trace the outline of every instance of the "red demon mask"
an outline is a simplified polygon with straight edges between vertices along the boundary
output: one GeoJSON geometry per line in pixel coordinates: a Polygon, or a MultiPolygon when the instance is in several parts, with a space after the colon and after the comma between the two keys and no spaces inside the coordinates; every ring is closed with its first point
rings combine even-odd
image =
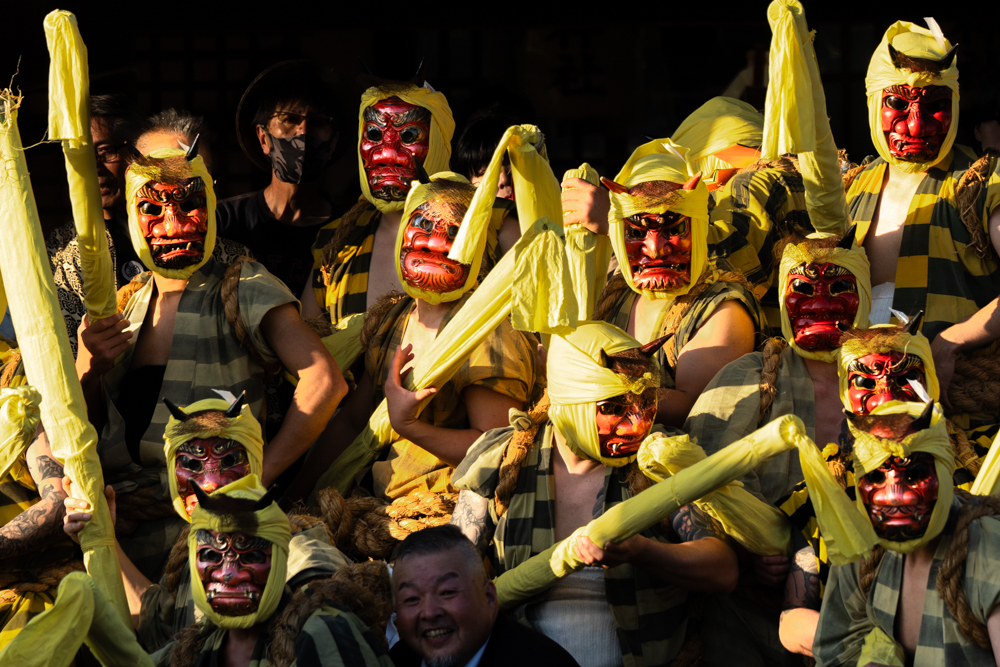
{"type": "Polygon", "coordinates": [[[460,228],[461,218],[453,219],[437,207],[432,207],[426,203],[419,206],[411,216],[404,231],[399,260],[403,277],[406,283],[412,287],[430,292],[445,293],[459,289],[467,282],[471,266],[453,261],[447,257],[460,228]]]}
{"type": "Polygon", "coordinates": [[[155,265],[165,269],[179,269],[200,262],[204,256],[208,217],[205,186],[201,178],[196,177],[173,184],[150,182],[142,186],[137,193],[137,216],[140,230],[146,241],[155,265]]]}
{"type": "Polygon", "coordinates": [[[243,616],[254,613],[258,607],[271,570],[271,542],[265,539],[239,532],[226,533],[209,530],[198,530],[196,537],[197,541],[196,568],[205,590],[208,602],[216,613],[227,616],[243,616]]]}
{"type": "Polygon", "coordinates": [[[893,351],[882,353],[873,353],[849,362],[847,369],[848,377],[848,395],[853,413],[859,415],[869,414],[876,406],[892,400],[908,402],[921,402],[920,398],[908,381],[915,381],[926,387],[924,366],[921,359],[915,355],[893,351]]]}
{"type": "Polygon", "coordinates": [[[894,85],[884,89],[882,94],[881,123],[891,155],[897,159],[909,162],[929,162],[937,158],[952,121],[952,105],[951,90],[944,86],[913,87],[906,85],[894,85]]]}
{"type": "Polygon", "coordinates": [[[629,393],[597,402],[596,409],[596,419],[601,456],[608,458],[620,458],[634,455],[653,426],[657,407],[655,390],[648,390],[640,394],[629,393]]]}
{"type": "Polygon", "coordinates": [[[856,279],[847,269],[832,263],[815,264],[809,263],[792,268],[789,272],[786,291],[784,296],[786,309],[795,342],[801,348],[812,352],[833,350],[838,347],[841,332],[837,325],[841,323],[849,327],[853,325],[860,303],[856,279]]]}
{"type": "Polygon", "coordinates": [[[364,125],[360,146],[360,152],[372,197],[388,201],[404,201],[412,181],[417,177],[416,159],[422,164],[426,161],[429,148],[431,114],[429,110],[404,102],[396,97],[389,97],[364,110],[364,125]]]}
{"type": "Polygon", "coordinates": [[[638,289],[669,290],[682,287],[691,281],[691,251],[692,245],[691,218],[668,212],[662,215],[647,213],[638,214],[625,219],[624,231],[626,252],[632,273],[633,282],[638,289]]]}
{"type": "Polygon", "coordinates": [[[938,494],[939,483],[933,457],[924,451],[907,458],[890,457],[879,468],[858,479],[857,488],[878,537],[891,541],[900,542],[921,538],[926,532],[938,494]]]}
{"type": "Polygon", "coordinates": [[[220,438],[193,439],[180,446],[177,451],[175,473],[179,495],[183,500],[189,517],[199,502],[190,483],[192,479],[205,493],[210,493],[250,474],[250,465],[245,447],[237,441],[220,438]]]}

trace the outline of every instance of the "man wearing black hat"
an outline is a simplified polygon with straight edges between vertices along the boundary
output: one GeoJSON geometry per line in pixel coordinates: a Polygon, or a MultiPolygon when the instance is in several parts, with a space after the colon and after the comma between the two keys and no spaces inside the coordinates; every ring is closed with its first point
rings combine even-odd
{"type": "Polygon", "coordinates": [[[283,281],[295,295],[300,295],[310,276],[313,260],[310,250],[319,229],[334,218],[334,206],[320,191],[317,180],[321,172],[332,160],[338,137],[335,118],[338,112],[336,95],[331,85],[324,81],[317,67],[308,60],[281,62],[268,68],[251,83],[244,94],[237,111],[237,134],[244,153],[257,167],[270,172],[271,181],[263,190],[242,195],[219,202],[217,212],[220,235],[242,242],[268,270],[283,281]]]}

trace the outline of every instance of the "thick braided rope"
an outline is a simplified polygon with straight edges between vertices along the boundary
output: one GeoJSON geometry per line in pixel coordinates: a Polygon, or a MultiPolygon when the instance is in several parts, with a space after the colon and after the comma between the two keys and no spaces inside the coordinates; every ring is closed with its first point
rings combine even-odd
{"type": "Polygon", "coordinates": [[[365,350],[369,349],[373,338],[379,330],[388,312],[399,302],[407,296],[404,293],[393,290],[379,297],[367,312],[362,326],[360,335],[361,347],[365,350]]]}
{"type": "Polygon", "coordinates": [[[983,187],[990,175],[990,163],[993,158],[1000,157],[1000,152],[992,148],[986,150],[984,155],[962,174],[956,187],[956,198],[962,221],[972,237],[972,244],[978,256],[986,258],[993,248],[984,228],[980,213],[976,205],[983,187]]]}
{"type": "Polygon", "coordinates": [[[220,291],[226,318],[232,328],[237,339],[242,346],[247,349],[252,359],[264,369],[267,375],[272,375],[280,371],[280,365],[265,362],[245,326],[240,314],[238,291],[241,270],[243,263],[254,260],[250,257],[243,256],[235,259],[225,272],[220,291]]]}
{"type": "Polygon", "coordinates": [[[956,459],[962,467],[969,471],[973,477],[977,476],[982,466],[982,462],[970,442],[964,429],[957,427],[950,419],[946,422],[956,459]]]}
{"type": "Polygon", "coordinates": [[[189,552],[187,543],[190,530],[190,525],[186,525],[183,529],[170,551],[164,573],[164,584],[166,589],[172,596],[176,596],[182,576],[187,569],[189,552]]]}
{"type": "Polygon", "coordinates": [[[1000,355],[960,357],[956,360],[954,373],[948,388],[948,396],[952,409],[952,414],[975,413],[984,412],[994,414],[1000,413],[1000,355]]]}
{"type": "Polygon", "coordinates": [[[70,559],[39,569],[7,571],[0,575],[0,605],[10,604],[26,593],[52,593],[53,597],[62,579],[71,572],[84,572],[85,568],[82,561],[70,559]]]}
{"type": "Polygon", "coordinates": [[[541,400],[529,413],[532,424],[528,429],[520,431],[516,430],[505,448],[501,465],[499,471],[499,480],[495,493],[495,510],[498,517],[503,516],[506,512],[517,485],[520,469],[533,443],[539,429],[547,419],[549,406],[548,394],[544,394],[541,400]]]}
{"type": "Polygon", "coordinates": [[[118,290],[116,295],[117,313],[123,313],[128,303],[131,299],[133,295],[144,287],[146,283],[139,280],[140,275],[135,278],[118,290]]]}
{"type": "Polygon", "coordinates": [[[630,289],[624,277],[620,271],[616,271],[607,282],[599,297],[593,316],[593,320],[611,322],[616,312],[615,308],[622,295],[630,289]]]}
{"type": "Polygon", "coordinates": [[[946,552],[937,576],[936,587],[939,595],[944,601],[949,611],[958,623],[961,633],[970,641],[988,651],[992,649],[986,626],[977,620],[969,606],[963,583],[965,571],[965,563],[968,557],[969,524],[982,517],[1000,514],[1000,498],[989,496],[974,496],[955,488],[955,493],[967,501],[960,511],[951,543],[946,552]]]}
{"type": "Polygon", "coordinates": [[[320,490],[316,500],[319,513],[326,525],[335,546],[354,559],[385,558],[389,556],[396,543],[389,531],[389,518],[385,511],[386,503],[375,497],[358,495],[346,499],[334,488],[320,490]]]}
{"type": "Polygon", "coordinates": [[[458,497],[458,493],[446,492],[415,491],[393,501],[385,510],[390,519],[389,531],[394,539],[401,541],[410,534],[428,527],[439,526],[449,523],[458,497]]]}
{"type": "Polygon", "coordinates": [[[780,367],[782,352],[788,343],[782,337],[774,337],[766,340],[762,348],[763,359],[759,385],[760,403],[758,426],[766,423],[770,412],[770,408],[778,392],[777,383],[778,371],[780,367]]]}
{"type": "Polygon", "coordinates": [[[866,559],[861,559],[858,563],[858,572],[859,586],[865,598],[867,598],[878,572],[881,561],[885,554],[885,549],[882,545],[878,545],[873,548],[871,556],[866,559]]]}
{"type": "Polygon", "coordinates": [[[367,211],[376,209],[373,205],[366,200],[361,200],[341,217],[341,222],[330,241],[323,249],[320,261],[320,270],[325,285],[329,286],[332,279],[332,273],[338,254],[343,248],[350,234],[355,228],[360,217],[367,211]]]}

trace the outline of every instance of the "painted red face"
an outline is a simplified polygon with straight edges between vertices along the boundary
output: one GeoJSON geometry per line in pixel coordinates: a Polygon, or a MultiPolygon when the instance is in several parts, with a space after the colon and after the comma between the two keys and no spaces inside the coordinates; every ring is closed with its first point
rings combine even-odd
{"type": "Polygon", "coordinates": [[[198,530],[196,537],[197,541],[196,568],[205,589],[208,601],[214,611],[224,616],[242,616],[254,613],[258,608],[271,568],[272,545],[268,540],[239,532],[227,533],[208,530],[198,530]]]}
{"type": "Polygon", "coordinates": [[[607,458],[621,458],[634,455],[653,426],[656,413],[656,391],[648,390],[640,394],[629,393],[598,402],[596,408],[596,417],[601,455],[607,458]]]}
{"type": "Polygon", "coordinates": [[[423,204],[412,214],[405,229],[399,259],[403,277],[408,285],[428,292],[443,293],[455,290],[463,286],[467,280],[471,267],[451,260],[447,256],[459,231],[461,219],[455,220],[437,216],[431,212],[427,204],[423,204]]]}
{"type": "Polygon", "coordinates": [[[800,348],[810,351],[831,351],[837,349],[841,332],[837,326],[838,321],[852,327],[860,302],[856,279],[847,269],[831,263],[817,264],[811,263],[792,268],[789,273],[785,297],[785,304],[795,342],[800,348]]]}
{"type": "Polygon", "coordinates": [[[175,475],[179,496],[184,500],[186,512],[191,515],[198,501],[191,484],[192,479],[207,494],[250,474],[250,465],[245,447],[236,441],[220,438],[211,439],[193,439],[179,447],[176,459],[175,475]]]}
{"type": "Polygon", "coordinates": [[[858,479],[857,489],[877,535],[884,539],[900,542],[922,537],[926,531],[938,494],[939,484],[932,455],[922,452],[905,459],[891,457],[879,468],[858,479]]]}
{"type": "Polygon", "coordinates": [[[691,282],[691,253],[692,243],[690,218],[669,212],[662,215],[647,213],[638,214],[625,219],[625,245],[634,285],[639,289],[668,290],[680,288],[691,282]]]}
{"type": "Polygon", "coordinates": [[[951,90],[944,86],[913,87],[906,85],[895,85],[884,89],[882,94],[881,123],[891,155],[897,159],[909,162],[928,162],[936,159],[952,122],[952,105],[951,90]]]}
{"type": "Polygon", "coordinates": [[[425,163],[429,148],[431,113],[427,109],[404,102],[395,96],[376,103],[364,110],[364,125],[360,145],[360,152],[372,197],[388,201],[404,201],[411,183],[416,177],[416,158],[425,163]]]}
{"type": "Polygon", "coordinates": [[[137,217],[141,232],[145,238],[156,266],[167,269],[178,269],[200,262],[204,255],[208,216],[205,188],[202,178],[193,178],[174,184],[150,182],[140,188],[137,194],[137,217]]]}
{"type": "Polygon", "coordinates": [[[885,353],[874,353],[851,361],[848,365],[848,394],[853,414],[866,415],[879,405],[892,400],[898,400],[908,402],[921,402],[920,398],[908,381],[918,382],[926,388],[925,373],[921,360],[918,356],[894,351],[885,353]]]}

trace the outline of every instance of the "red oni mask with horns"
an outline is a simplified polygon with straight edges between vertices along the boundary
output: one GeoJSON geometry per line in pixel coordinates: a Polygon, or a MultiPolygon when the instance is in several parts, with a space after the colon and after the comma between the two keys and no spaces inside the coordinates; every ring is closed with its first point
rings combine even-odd
{"type": "Polygon", "coordinates": [[[899,160],[910,162],[931,162],[937,158],[952,123],[952,91],[944,86],[913,87],[906,85],[894,85],[882,90],[881,123],[891,155],[899,160]]]}
{"type": "Polygon", "coordinates": [[[926,531],[937,499],[939,484],[933,457],[924,451],[907,458],[890,457],[879,467],[858,480],[857,489],[877,535],[886,540],[900,542],[921,538],[926,531]]]}
{"type": "MultiPolygon", "coordinates": [[[[674,290],[689,284],[691,280],[691,264],[692,242],[691,218],[668,211],[663,214],[644,212],[628,216],[624,221],[624,243],[634,286],[640,290],[674,290]]],[[[679,190],[694,190],[700,179],[700,173],[683,185],[667,181],[653,181],[638,184],[629,188],[605,178],[600,179],[613,193],[627,194],[636,200],[635,207],[641,209],[644,205],[659,208],[679,199],[679,190]]]]}
{"type": "Polygon", "coordinates": [[[911,385],[910,381],[919,382],[922,386],[926,386],[925,374],[922,361],[915,355],[894,351],[884,351],[870,354],[851,361],[848,365],[848,396],[853,414],[864,415],[869,413],[877,406],[892,400],[918,403],[921,399],[911,385]]]}
{"type": "Polygon", "coordinates": [[[467,282],[472,267],[447,258],[475,192],[471,185],[445,180],[437,180],[427,185],[432,194],[410,214],[403,232],[399,258],[402,277],[409,286],[425,291],[443,294],[461,289],[467,282]]]}
{"type": "Polygon", "coordinates": [[[148,182],[139,189],[136,196],[137,216],[139,226],[148,246],[155,266],[166,269],[179,269],[200,262],[204,255],[208,223],[208,213],[205,186],[200,176],[175,183],[148,182]]]}
{"type": "Polygon", "coordinates": [[[180,446],[177,451],[175,474],[179,495],[184,501],[187,514],[191,515],[198,501],[191,484],[193,480],[205,493],[210,493],[250,474],[250,466],[246,448],[237,441],[223,438],[193,439],[180,446]]]}
{"type": "Polygon", "coordinates": [[[630,381],[642,383],[645,388],[639,393],[630,392],[596,402],[596,421],[601,457],[620,458],[634,456],[654,425],[657,408],[657,387],[659,383],[659,369],[652,356],[670,339],[670,334],[638,348],[615,354],[602,354],[604,366],[630,381]]]}
{"type": "Polygon", "coordinates": [[[266,539],[240,532],[220,532],[202,529],[197,532],[196,568],[205,590],[208,602],[216,613],[227,616],[243,616],[254,613],[258,609],[271,569],[272,544],[266,539]]]}
{"type": "Polygon", "coordinates": [[[411,183],[417,176],[417,159],[422,164],[426,161],[429,145],[431,114],[429,110],[403,101],[397,97],[389,97],[364,110],[364,126],[359,148],[370,191],[373,197],[388,201],[405,201],[411,183]]]}

